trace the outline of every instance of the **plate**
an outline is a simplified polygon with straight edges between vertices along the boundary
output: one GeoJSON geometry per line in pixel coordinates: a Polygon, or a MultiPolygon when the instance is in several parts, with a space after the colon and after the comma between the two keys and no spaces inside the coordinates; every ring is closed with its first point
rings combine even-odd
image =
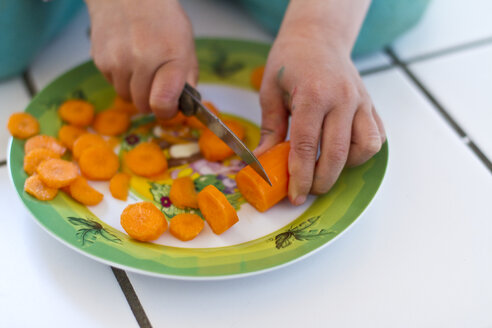
{"type": "MultiPolygon", "coordinates": [[[[9,154],[9,168],[16,191],[37,222],[53,236],[75,250],[98,261],[127,270],[149,275],[180,279],[208,280],[238,277],[268,271],[296,261],[327,245],[354,223],[374,197],[383,179],[388,159],[388,147],[386,142],[378,154],[362,166],[344,170],[334,187],[326,194],[318,197],[310,196],[303,206],[295,207],[284,201],[264,213],[259,213],[242,199],[235,188],[234,175],[241,166],[238,160],[233,158],[221,164],[212,164],[204,161],[176,166],[165,176],[151,180],[133,178],[129,200],[124,202],[113,199],[109,193],[107,181],[90,184],[105,194],[104,201],[97,206],[85,207],[74,201],[61,191],[53,201],[41,202],[22,191],[27,176],[23,169],[24,141],[15,139],[11,142],[9,154]],[[153,201],[170,218],[181,210],[174,207],[167,196],[171,179],[182,175],[191,175],[198,189],[212,182],[219,187],[238,210],[240,222],[220,236],[214,235],[208,227],[195,239],[189,242],[181,242],[167,232],[154,243],[142,243],[133,240],[126,235],[119,222],[119,216],[126,205],[143,199],[153,201]]],[[[225,39],[200,39],[196,41],[200,70],[200,90],[204,99],[210,100],[226,115],[242,121],[247,131],[246,143],[253,149],[259,138],[260,109],[257,92],[252,88],[251,77],[254,70],[265,64],[269,49],[267,44],[225,39]]],[[[94,104],[98,111],[111,106],[116,93],[90,61],[62,75],[38,94],[25,110],[37,117],[41,125],[41,133],[55,136],[62,123],[57,114],[57,107],[68,98],[84,98],[94,104]]],[[[156,132],[150,119],[144,116],[133,120],[132,130],[118,140],[120,154],[156,132]]]]}

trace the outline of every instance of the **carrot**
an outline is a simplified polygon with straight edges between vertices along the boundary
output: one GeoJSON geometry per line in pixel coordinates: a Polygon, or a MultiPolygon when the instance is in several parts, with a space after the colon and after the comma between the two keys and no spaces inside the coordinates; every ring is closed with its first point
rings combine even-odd
{"type": "Polygon", "coordinates": [[[49,149],[55,152],[61,156],[66,152],[66,148],[61,144],[53,137],[45,135],[39,135],[32,137],[27,140],[24,146],[25,154],[27,154],[35,149],[44,148],[49,149]]]}
{"type": "Polygon", "coordinates": [[[45,201],[54,199],[58,193],[58,189],[49,187],[45,184],[43,182],[37,174],[34,174],[26,179],[24,186],[24,189],[26,192],[39,200],[45,201]]]}
{"type": "MultiPolygon", "coordinates": [[[[192,128],[199,129],[204,129],[206,126],[201,122],[194,116],[190,116],[192,117],[186,117],[186,119],[185,124],[188,126],[192,128]]],[[[212,112],[217,116],[221,115],[220,114],[219,110],[214,106],[214,104],[208,101],[203,101],[202,103],[212,112]]]]}
{"type": "Polygon", "coordinates": [[[167,161],[164,154],[158,145],[152,142],[145,142],[138,145],[126,153],[125,157],[125,161],[128,167],[136,174],[140,176],[149,177],[155,176],[160,174],[167,170],[167,161]]]}
{"type": "Polygon", "coordinates": [[[96,115],[93,126],[94,130],[100,134],[110,136],[114,136],[119,135],[125,132],[129,128],[130,124],[130,116],[126,113],[121,111],[113,110],[106,110],[96,115]]]}
{"type": "Polygon", "coordinates": [[[250,81],[251,85],[255,90],[259,91],[261,87],[262,82],[265,68],[266,67],[262,65],[255,68],[252,72],[250,76],[250,81]]]}
{"type": "Polygon", "coordinates": [[[124,173],[118,173],[111,178],[109,188],[111,193],[114,198],[125,201],[127,200],[129,186],[131,177],[128,174],[124,173]]]}
{"type": "Polygon", "coordinates": [[[83,135],[76,139],[73,145],[72,154],[75,159],[78,159],[86,149],[96,146],[105,146],[107,145],[104,139],[100,136],[95,134],[88,133],[83,135]]]}
{"type": "Polygon", "coordinates": [[[123,228],[128,234],[131,237],[140,241],[151,241],[156,239],[167,230],[168,224],[165,216],[152,202],[141,202],[129,205],[128,205],[121,214],[120,221],[123,228]]]}
{"type": "Polygon", "coordinates": [[[174,180],[171,187],[169,196],[172,203],[176,206],[180,208],[198,208],[197,193],[194,184],[193,180],[189,177],[182,177],[174,180]]]}
{"type": "Polygon", "coordinates": [[[26,139],[35,135],[39,133],[40,129],[39,123],[36,118],[29,114],[22,112],[18,112],[20,113],[15,113],[10,116],[8,122],[7,127],[11,135],[16,138],[22,139],[26,139]]]}
{"type": "Polygon", "coordinates": [[[53,158],[46,160],[39,164],[36,170],[40,178],[44,184],[51,188],[60,188],[68,185],[75,180],[78,175],[78,170],[77,166],[73,163],[65,160],[53,158]]]}
{"type": "Polygon", "coordinates": [[[63,145],[67,148],[71,150],[73,149],[73,145],[76,139],[82,135],[88,133],[84,128],[76,127],[78,126],[68,125],[63,125],[58,132],[58,138],[63,145]]]}
{"type": "Polygon", "coordinates": [[[173,217],[170,222],[169,226],[169,230],[172,235],[178,239],[182,241],[188,241],[193,239],[201,232],[204,227],[204,221],[198,215],[189,213],[182,213],[173,217]]]}
{"type": "Polygon", "coordinates": [[[237,185],[240,192],[249,204],[255,207],[258,211],[263,212],[270,208],[287,196],[289,176],[288,171],[288,159],[290,148],[289,141],[278,144],[263,154],[259,156],[259,160],[272,182],[272,186],[270,186],[249,166],[244,167],[236,176],[237,185]]]}
{"type": "Polygon", "coordinates": [[[115,175],[119,168],[119,160],[117,155],[106,145],[102,146],[96,146],[86,149],[79,158],[79,162],[81,173],[87,178],[91,180],[110,180],[115,175]]]}
{"type": "Polygon", "coordinates": [[[50,149],[44,148],[38,148],[31,151],[24,156],[24,169],[27,174],[32,175],[36,170],[36,169],[40,163],[48,159],[55,158],[60,158],[60,154],[57,153],[50,149]]]}
{"type": "MultiPolygon", "coordinates": [[[[233,155],[234,153],[232,149],[219,138],[209,129],[204,129],[199,139],[199,144],[201,153],[207,160],[212,161],[221,161],[233,155]]],[[[244,129],[241,124],[236,121],[228,120],[223,122],[241,139],[245,138],[244,137],[244,129]]]]}
{"type": "Polygon", "coordinates": [[[199,208],[212,230],[216,234],[221,234],[227,230],[237,222],[238,222],[238,216],[233,206],[229,202],[223,193],[219,191],[214,185],[207,185],[198,195],[198,200],[199,208]]]}
{"type": "Polygon", "coordinates": [[[161,126],[166,127],[171,127],[183,124],[185,122],[186,118],[186,116],[180,111],[178,111],[176,115],[173,118],[169,119],[158,119],[158,122],[161,126]]]}
{"type": "Polygon", "coordinates": [[[72,125],[80,127],[84,127],[89,126],[92,122],[94,118],[94,106],[90,103],[84,100],[72,99],[64,102],[59,108],[58,113],[61,118],[66,122],[72,125]]]}
{"type": "Polygon", "coordinates": [[[99,204],[103,199],[103,194],[102,194],[93,188],[89,185],[86,179],[79,175],[69,186],[69,195],[77,201],[85,205],[91,206],[99,204]]]}
{"type": "Polygon", "coordinates": [[[119,111],[121,111],[131,116],[137,114],[138,114],[139,111],[133,103],[125,101],[121,97],[117,96],[116,96],[113,103],[112,108],[113,109],[119,111]]]}

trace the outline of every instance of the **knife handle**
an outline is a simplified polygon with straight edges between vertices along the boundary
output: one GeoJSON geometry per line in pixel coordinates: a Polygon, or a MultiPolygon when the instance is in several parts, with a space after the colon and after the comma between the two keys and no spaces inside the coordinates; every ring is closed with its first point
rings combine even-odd
{"type": "Polygon", "coordinates": [[[196,113],[197,109],[197,104],[193,97],[198,98],[196,99],[201,100],[201,96],[199,92],[197,90],[187,83],[185,83],[185,85],[179,99],[179,108],[185,116],[192,116],[196,113]]]}

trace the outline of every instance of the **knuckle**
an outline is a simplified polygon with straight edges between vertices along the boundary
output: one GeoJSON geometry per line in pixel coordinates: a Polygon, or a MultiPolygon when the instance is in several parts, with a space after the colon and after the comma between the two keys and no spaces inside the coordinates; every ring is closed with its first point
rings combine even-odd
{"type": "Polygon", "coordinates": [[[381,149],[382,143],[381,137],[378,135],[373,135],[365,139],[363,146],[364,151],[368,154],[372,154],[371,155],[376,153],[381,149]]]}
{"type": "Polygon", "coordinates": [[[302,134],[297,136],[293,144],[293,150],[299,157],[309,159],[315,158],[317,154],[318,147],[317,138],[311,135],[306,134],[302,134]]]}
{"type": "Polygon", "coordinates": [[[327,154],[328,160],[331,162],[339,163],[343,163],[347,160],[348,150],[348,145],[347,145],[343,142],[339,141],[335,141],[330,144],[330,147],[327,154]]]}

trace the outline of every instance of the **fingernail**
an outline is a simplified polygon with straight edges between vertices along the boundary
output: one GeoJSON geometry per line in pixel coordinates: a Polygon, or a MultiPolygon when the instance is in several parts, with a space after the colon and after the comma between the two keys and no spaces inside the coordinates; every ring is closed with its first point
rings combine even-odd
{"type": "Polygon", "coordinates": [[[301,195],[297,196],[294,200],[294,205],[297,206],[301,205],[306,201],[307,197],[306,195],[301,195]]]}

